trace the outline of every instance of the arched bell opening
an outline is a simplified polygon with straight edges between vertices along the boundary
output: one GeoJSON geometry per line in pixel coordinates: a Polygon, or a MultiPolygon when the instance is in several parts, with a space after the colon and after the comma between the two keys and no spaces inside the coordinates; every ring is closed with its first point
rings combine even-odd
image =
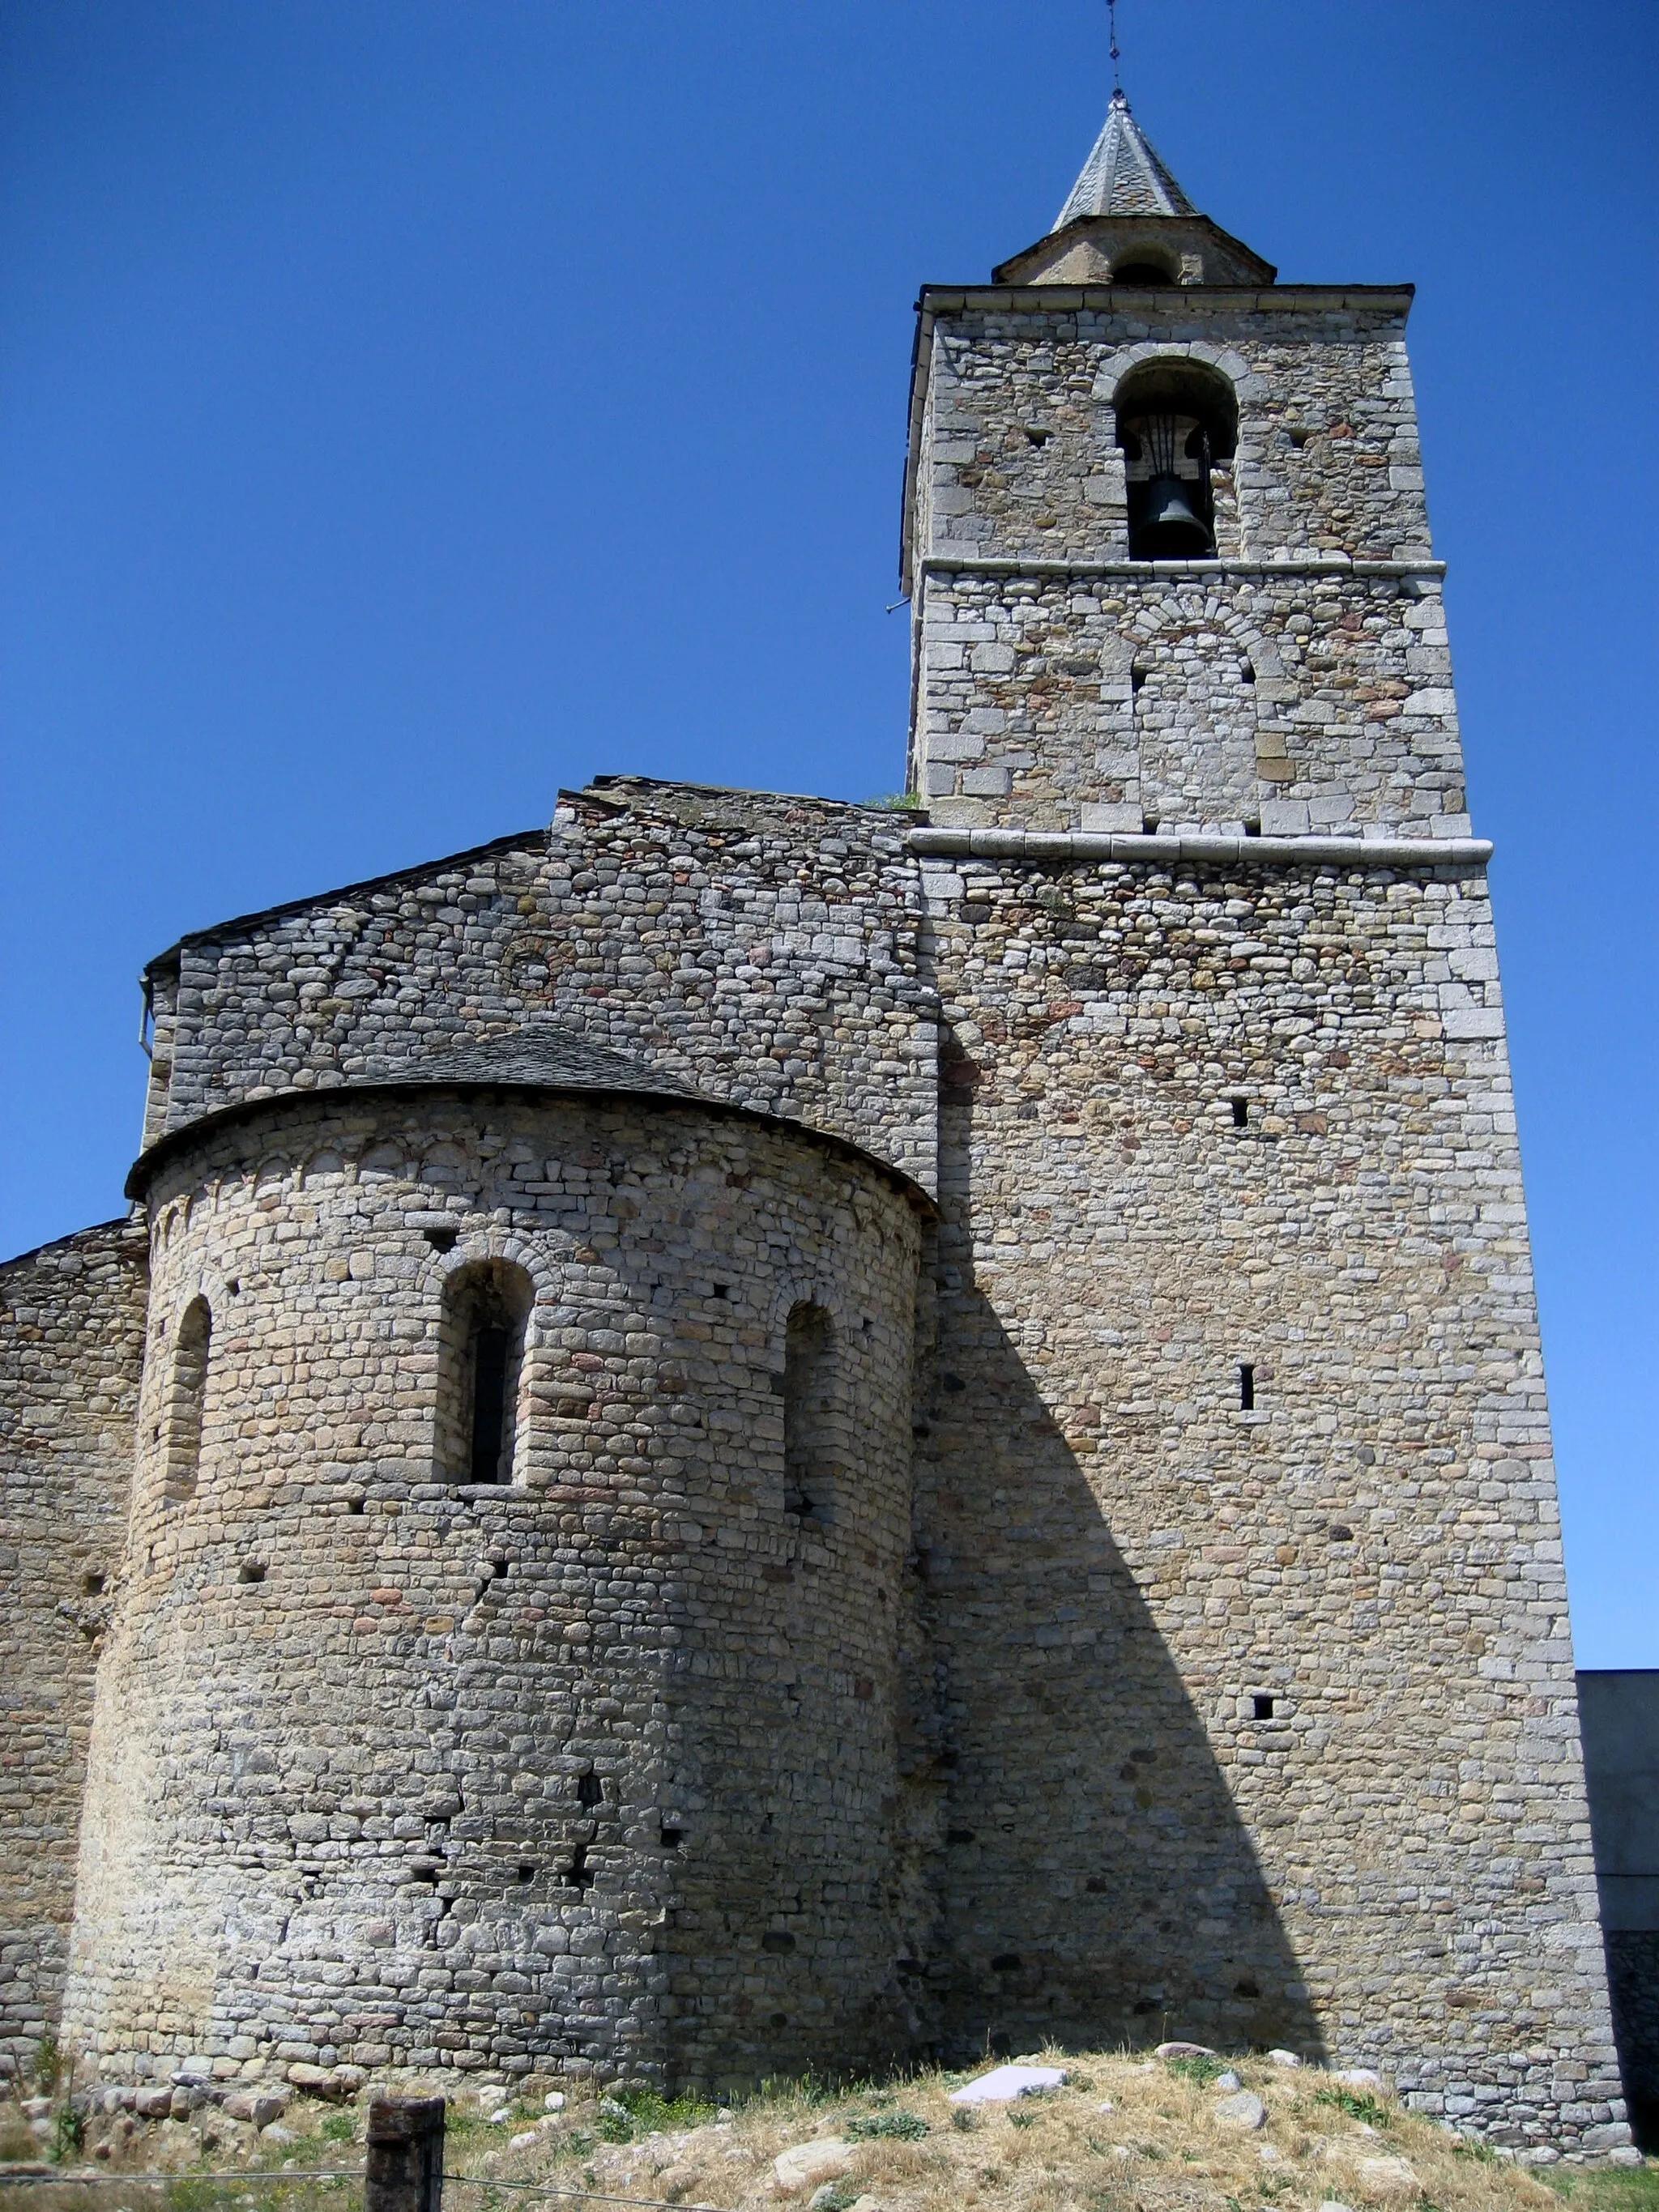
{"type": "Polygon", "coordinates": [[[1130,556],[1139,560],[1211,558],[1216,550],[1213,468],[1237,451],[1237,401],[1226,379],[1202,365],[1186,361],[1147,362],[1125,378],[1115,396],[1118,443],[1125,456],[1130,556]]]}
{"type": "Polygon", "coordinates": [[[1110,281],[1113,285],[1135,289],[1157,289],[1174,286],[1178,280],[1173,266],[1161,260],[1142,255],[1127,258],[1113,268],[1110,281]]]}

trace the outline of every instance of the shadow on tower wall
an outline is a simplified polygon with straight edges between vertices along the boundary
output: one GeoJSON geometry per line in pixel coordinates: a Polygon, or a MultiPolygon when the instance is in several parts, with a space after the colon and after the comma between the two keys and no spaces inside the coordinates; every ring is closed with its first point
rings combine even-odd
{"type": "MultiPolygon", "coordinates": [[[[917,1521],[924,1617],[931,1632],[940,1699],[936,1772],[943,1782],[939,1922],[927,1982],[947,2058],[1029,2047],[1047,2039],[1087,2048],[1183,2037],[1224,2049],[1284,2045],[1317,2062],[1325,2048],[1302,1973],[1198,1711],[1109,1527],[1109,1491],[1132,1499],[1137,1528],[1155,1526],[1156,1440],[1139,1470],[1119,1442],[1108,1477],[1092,1486],[999,1314],[974,1285],[968,1215],[971,1080],[959,1057],[946,1076],[937,1350],[931,1405],[919,1412],[917,1521]]],[[[1088,1297],[1088,1285],[1045,1285],[1051,1314],[1088,1297]]]]}
{"type": "Polygon", "coordinates": [[[1659,1930],[1608,1930],[1604,1936],[1615,2040],[1632,2125],[1638,2145],[1650,2155],[1659,2152],[1659,1930]]]}

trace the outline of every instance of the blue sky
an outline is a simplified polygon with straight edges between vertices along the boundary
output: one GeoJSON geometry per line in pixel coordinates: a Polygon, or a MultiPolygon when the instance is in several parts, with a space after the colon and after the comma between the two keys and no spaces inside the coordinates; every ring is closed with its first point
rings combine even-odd
{"type": "MultiPolygon", "coordinates": [[[[919,280],[974,280],[1046,230],[1100,122],[1109,83],[1099,0],[708,0],[702,6],[414,0],[15,0],[0,15],[0,706],[5,738],[3,1249],[15,1251],[114,1212],[139,1124],[137,969],[183,930],[544,820],[558,787],[607,769],[866,796],[902,781],[907,676],[895,554],[912,304],[919,280]]],[[[1122,0],[1125,79],[1138,115],[1194,200],[1294,279],[1418,283],[1412,334],[1437,549],[1451,563],[1449,598],[1476,826],[1499,847],[1493,870],[1582,1664],[1659,1665],[1654,1247],[1655,149],[1659,9],[1635,0],[1122,0]]]]}

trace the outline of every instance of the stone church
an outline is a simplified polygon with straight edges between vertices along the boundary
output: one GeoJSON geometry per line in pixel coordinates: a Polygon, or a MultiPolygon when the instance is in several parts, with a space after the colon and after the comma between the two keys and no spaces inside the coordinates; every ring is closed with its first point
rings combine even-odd
{"type": "Polygon", "coordinates": [[[1410,286],[1290,283],[1187,199],[1120,95],[1051,232],[978,283],[925,285],[918,304],[900,570],[915,638],[908,795],[897,807],[603,775],[490,844],[186,934],[146,969],[149,1102],[127,1216],[21,1256],[0,1273],[6,1382],[0,1534],[0,2035],[15,2063],[49,2027],[103,2079],[349,2065],[585,2072],[707,2086],[925,2055],[1187,2039],[1379,2068],[1413,2105],[1510,2146],[1607,2150],[1629,2141],[1608,2019],[1544,1384],[1486,866],[1470,818],[1405,342],[1410,286]]]}

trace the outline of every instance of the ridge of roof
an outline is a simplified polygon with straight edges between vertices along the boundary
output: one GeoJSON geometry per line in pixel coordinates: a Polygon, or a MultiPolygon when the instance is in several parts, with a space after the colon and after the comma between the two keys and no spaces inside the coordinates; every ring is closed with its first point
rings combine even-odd
{"type": "Polygon", "coordinates": [[[1082,217],[1139,216],[1193,216],[1199,213],[1139,125],[1121,88],[1114,90],[1103,125],[1049,234],[1082,217]]]}

